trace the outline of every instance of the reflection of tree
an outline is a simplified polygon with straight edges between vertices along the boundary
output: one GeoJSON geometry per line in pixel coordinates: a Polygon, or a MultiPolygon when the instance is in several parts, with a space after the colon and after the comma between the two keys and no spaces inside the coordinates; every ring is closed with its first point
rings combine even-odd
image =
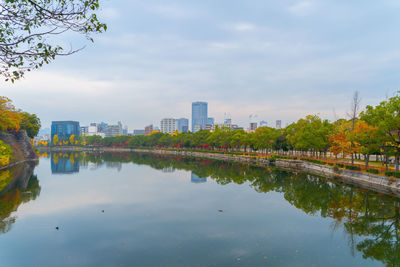
{"type": "Polygon", "coordinates": [[[36,175],[33,175],[34,164],[20,164],[15,167],[5,171],[0,172],[0,176],[6,174],[9,176],[6,179],[10,182],[3,189],[0,193],[0,232],[5,233],[9,231],[16,218],[11,216],[12,213],[16,211],[21,204],[34,200],[40,195],[41,188],[38,180],[36,175]]]}
{"type": "Polygon", "coordinates": [[[365,190],[359,189],[321,178],[302,173],[296,174],[274,169],[269,169],[229,162],[224,162],[206,159],[173,157],[169,156],[133,153],[105,153],[104,155],[98,154],[87,154],[84,160],[90,162],[132,162],[139,165],[148,165],[155,169],[160,170],[171,168],[190,171],[199,177],[210,177],[222,185],[231,183],[242,184],[246,182],[258,192],[263,194],[272,191],[281,192],[286,200],[297,208],[311,215],[317,215],[334,219],[336,228],[341,226],[348,235],[351,250],[357,250],[362,253],[363,257],[380,261],[387,266],[400,266],[400,244],[399,240],[400,228],[400,201],[396,198],[378,194],[365,190]]]}

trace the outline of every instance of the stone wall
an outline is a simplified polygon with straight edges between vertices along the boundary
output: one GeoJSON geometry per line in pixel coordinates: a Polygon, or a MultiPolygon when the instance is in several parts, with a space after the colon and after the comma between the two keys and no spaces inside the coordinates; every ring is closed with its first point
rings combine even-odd
{"type": "Polygon", "coordinates": [[[29,138],[24,130],[22,130],[17,133],[12,133],[4,132],[0,131],[0,140],[1,140],[10,146],[13,151],[12,158],[9,165],[1,168],[0,169],[9,168],[7,167],[13,166],[22,162],[29,161],[34,161],[38,160],[38,156],[32,146],[29,138]]]}

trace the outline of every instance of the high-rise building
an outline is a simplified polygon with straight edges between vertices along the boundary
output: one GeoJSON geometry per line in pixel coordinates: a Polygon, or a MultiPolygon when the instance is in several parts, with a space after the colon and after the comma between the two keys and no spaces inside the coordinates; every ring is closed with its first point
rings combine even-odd
{"type": "Polygon", "coordinates": [[[207,119],[207,124],[214,125],[215,123],[215,119],[211,117],[210,117],[208,118],[207,119]]]}
{"type": "Polygon", "coordinates": [[[145,135],[151,135],[153,132],[153,125],[152,124],[145,127],[145,135]]]}
{"type": "Polygon", "coordinates": [[[181,119],[177,119],[177,130],[180,132],[188,132],[189,130],[189,120],[185,118],[179,118],[181,119]]]}
{"type": "Polygon", "coordinates": [[[208,103],[206,102],[193,102],[192,105],[192,132],[196,132],[203,129],[206,129],[206,127],[208,116],[208,103]]]}
{"type": "Polygon", "coordinates": [[[177,123],[176,119],[172,118],[166,118],[162,119],[160,124],[161,130],[161,132],[166,133],[172,134],[173,133],[177,130],[177,123]]]}
{"type": "Polygon", "coordinates": [[[257,122],[250,122],[249,129],[250,132],[254,132],[257,128],[257,122]]]}
{"type": "Polygon", "coordinates": [[[269,124],[265,121],[260,121],[259,127],[267,127],[268,125],[269,124]]]}
{"type": "Polygon", "coordinates": [[[80,129],[80,134],[82,135],[86,135],[89,131],[89,127],[87,126],[81,126],[80,129]]]}
{"type": "Polygon", "coordinates": [[[57,134],[59,140],[66,140],[72,135],[79,136],[80,134],[81,129],[78,121],[54,121],[52,122],[51,131],[51,139],[53,143],[53,136],[57,134]]]}
{"type": "Polygon", "coordinates": [[[282,121],[280,120],[276,120],[276,129],[281,129],[282,127],[282,121]]]}

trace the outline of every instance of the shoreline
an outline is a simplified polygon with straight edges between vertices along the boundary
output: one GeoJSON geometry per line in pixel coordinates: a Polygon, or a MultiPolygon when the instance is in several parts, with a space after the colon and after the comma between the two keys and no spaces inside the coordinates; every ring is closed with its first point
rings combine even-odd
{"type": "Polygon", "coordinates": [[[50,147],[44,148],[42,147],[37,149],[42,152],[124,152],[147,153],[188,157],[205,158],[226,161],[231,161],[263,167],[274,165],[279,168],[285,169],[291,171],[301,171],[329,178],[335,180],[340,180],[346,183],[355,185],[381,193],[393,195],[400,197],[400,179],[356,171],[348,170],[309,162],[300,160],[275,159],[275,163],[264,157],[235,155],[214,153],[185,151],[155,149],[157,150],[145,149],[121,148],[95,148],[73,147],[50,147]]]}

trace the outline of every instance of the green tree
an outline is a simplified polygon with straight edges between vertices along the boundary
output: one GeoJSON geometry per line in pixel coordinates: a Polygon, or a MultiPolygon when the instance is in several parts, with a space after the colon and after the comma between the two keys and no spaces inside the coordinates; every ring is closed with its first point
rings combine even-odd
{"type": "Polygon", "coordinates": [[[22,120],[20,124],[21,128],[22,129],[26,131],[28,136],[31,138],[34,138],[38,133],[41,127],[41,123],[39,118],[38,118],[36,114],[31,114],[26,112],[22,112],[21,114],[22,116],[22,120]]]}
{"type": "Polygon", "coordinates": [[[381,102],[377,107],[367,106],[365,111],[361,113],[361,119],[371,125],[377,127],[378,134],[384,136],[387,141],[384,146],[391,148],[394,152],[396,160],[396,170],[399,171],[400,141],[400,98],[399,93],[395,96],[390,98],[386,101],[381,102]]]}
{"type": "Polygon", "coordinates": [[[79,50],[66,50],[60,43],[58,35],[69,32],[73,32],[81,34],[92,41],[91,34],[104,32],[107,28],[105,24],[101,23],[94,12],[99,9],[99,0],[5,0],[0,2],[0,13],[1,17],[0,30],[0,58],[1,62],[0,73],[5,77],[13,82],[24,74],[25,71],[39,68],[44,64],[54,60],[56,56],[63,55],[69,55],[79,50]]]}

